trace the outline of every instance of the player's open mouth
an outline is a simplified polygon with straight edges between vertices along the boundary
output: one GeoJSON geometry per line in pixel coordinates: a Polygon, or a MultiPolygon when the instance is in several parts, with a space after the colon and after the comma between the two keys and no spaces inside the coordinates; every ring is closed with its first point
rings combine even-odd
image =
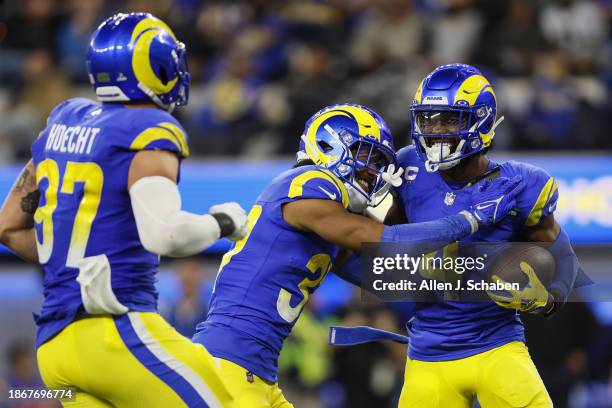
{"type": "Polygon", "coordinates": [[[458,144],[460,139],[457,137],[447,137],[425,136],[425,142],[428,147],[432,147],[437,144],[440,145],[440,144],[447,145],[451,151],[454,151],[458,144]]]}
{"type": "Polygon", "coordinates": [[[370,187],[369,182],[368,184],[365,180],[358,178],[357,181],[360,186],[364,191],[368,191],[370,187]]]}
{"type": "Polygon", "coordinates": [[[371,181],[371,182],[362,177],[358,176],[354,179],[358,184],[366,193],[370,193],[371,192],[373,188],[374,180],[371,181]]]}

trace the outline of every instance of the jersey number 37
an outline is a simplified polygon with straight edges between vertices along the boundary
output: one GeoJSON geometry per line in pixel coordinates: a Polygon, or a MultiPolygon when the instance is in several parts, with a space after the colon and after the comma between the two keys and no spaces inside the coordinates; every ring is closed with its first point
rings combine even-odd
{"type": "Polygon", "coordinates": [[[104,178],[102,170],[98,164],[91,162],[67,162],[62,179],[60,179],[59,167],[56,161],[47,158],[36,167],[36,179],[39,189],[43,180],[47,181],[48,185],[44,193],[45,205],[38,208],[34,215],[34,221],[41,226],[42,236],[38,236],[37,243],[40,264],[44,264],[48,262],[53,251],[54,233],[53,215],[58,206],[58,193],[74,194],[75,183],[83,183],[83,196],[80,202],[74,221],[68,252],[66,258],[66,267],[77,267],[77,262],[84,257],[92,225],[97,213],[102,193],[104,178]]]}

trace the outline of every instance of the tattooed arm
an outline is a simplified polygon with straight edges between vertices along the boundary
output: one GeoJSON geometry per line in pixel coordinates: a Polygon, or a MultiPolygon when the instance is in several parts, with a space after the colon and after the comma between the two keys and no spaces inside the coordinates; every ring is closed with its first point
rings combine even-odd
{"type": "Polygon", "coordinates": [[[38,258],[34,228],[34,214],[37,208],[40,194],[36,183],[35,168],[31,159],[24,168],[13,186],[0,211],[0,242],[12,250],[17,255],[25,260],[33,263],[38,262],[38,258]]]}

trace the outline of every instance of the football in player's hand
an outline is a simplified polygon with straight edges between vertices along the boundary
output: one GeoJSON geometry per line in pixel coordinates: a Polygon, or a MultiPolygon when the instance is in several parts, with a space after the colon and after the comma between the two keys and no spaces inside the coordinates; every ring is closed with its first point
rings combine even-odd
{"type": "Polygon", "coordinates": [[[530,279],[529,274],[531,269],[540,282],[544,287],[549,288],[554,276],[556,265],[555,259],[547,249],[532,243],[512,243],[508,249],[506,249],[498,255],[487,271],[487,277],[490,282],[494,282],[500,279],[509,283],[518,283],[521,291],[528,286],[530,279]]]}

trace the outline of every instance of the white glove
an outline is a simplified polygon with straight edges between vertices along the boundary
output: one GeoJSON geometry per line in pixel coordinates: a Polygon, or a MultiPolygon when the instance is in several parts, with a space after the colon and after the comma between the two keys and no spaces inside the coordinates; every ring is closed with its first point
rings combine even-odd
{"type": "Polygon", "coordinates": [[[226,237],[233,241],[237,241],[241,239],[246,235],[248,227],[248,218],[244,209],[237,202],[229,202],[211,206],[208,212],[215,217],[219,223],[222,237],[226,237]],[[227,217],[219,217],[219,215],[225,216],[227,217]]]}
{"type": "Polygon", "coordinates": [[[385,183],[372,197],[369,203],[370,206],[377,206],[382,200],[386,195],[392,186],[397,187],[401,186],[403,181],[402,176],[404,169],[400,167],[396,172],[394,164],[389,164],[386,170],[380,175],[385,183]]]}
{"type": "Polygon", "coordinates": [[[392,186],[397,187],[401,186],[403,180],[401,176],[405,170],[401,167],[399,167],[396,172],[394,164],[389,164],[386,170],[382,174],[382,178],[387,184],[392,186]]]}

